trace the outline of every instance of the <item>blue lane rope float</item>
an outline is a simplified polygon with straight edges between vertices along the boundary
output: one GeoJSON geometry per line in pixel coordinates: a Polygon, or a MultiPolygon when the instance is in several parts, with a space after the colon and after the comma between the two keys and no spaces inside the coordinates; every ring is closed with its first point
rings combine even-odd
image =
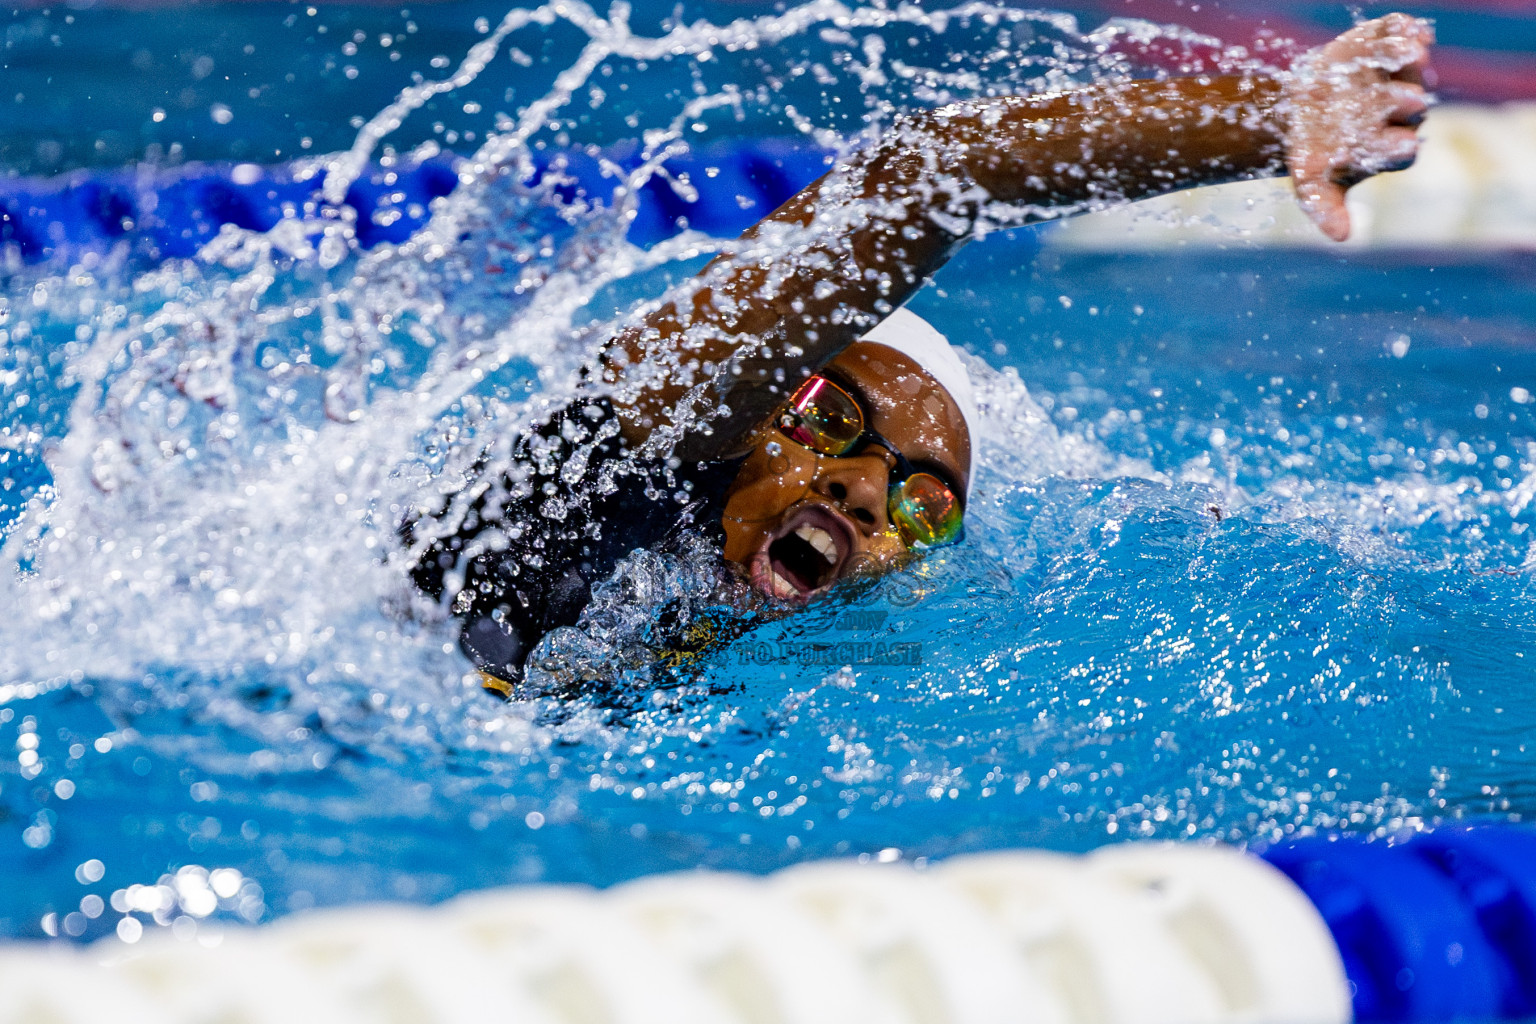
{"type": "Polygon", "coordinates": [[[1536,830],[1524,827],[1443,827],[1400,843],[1367,842],[1348,837],[1301,839],[1267,851],[1264,858],[1285,873],[1312,901],[1333,936],[1352,987],[1355,1018],[1361,1021],[1515,1020],[1536,1016],[1536,830]]]}
{"type": "MultiPolygon", "coordinates": [[[[191,256],[226,224],[263,231],[295,213],[323,211],[318,161],[268,167],[242,164],[80,171],[49,179],[0,179],[0,255],[6,262],[71,261],[84,252],[125,249],[142,261],[191,256]]],[[[1441,106],[1425,124],[1422,157],[1410,172],[1376,177],[1352,193],[1359,245],[1420,247],[1476,245],[1525,248],[1536,230],[1536,179],[1528,171],[1536,152],[1536,104],[1513,104],[1500,108],[1441,106]]],[[[672,157],[641,187],[628,239],[646,247],[689,227],[719,238],[737,235],[825,171],[830,155],[799,137],[721,140],[672,157]]],[[[1298,213],[1283,184],[1260,182],[1225,190],[1195,190],[1157,201],[1169,216],[1136,219],[1129,234],[1125,214],[1075,219],[1055,234],[1056,244],[1090,248],[1161,247],[1192,243],[1229,244],[1235,236],[1206,226],[1213,213],[1241,225],[1240,237],[1280,244],[1323,244],[1322,236],[1298,213]],[[1218,195],[1230,196],[1229,207],[1220,207],[1218,195]]],[[[363,248],[403,241],[427,222],[433,202],[457,186],[457,157],[441,155],[414,163],[373,166],[350,187],[344,203],[355,212],[356,239],[363,248]]],[[[610,202],[618,180],[611,171],[631,171],[641,165],[640,146],[631,141],[600,148],[534,152],[533,183],[547,181],[560,201],[610,202]]]]}
{"type": "MultiPolygon", "coordinates": [[[[134,253],[149,260],[191,256],[226,224],[257,231],[269,230],[285,217],[320,208],[323,173],[312,163],[266,167],[249,164],[194,165],[163,171],[136,169],[73,172],[56,178],[0,180],[0,248],[12,247],[24,263],[73,258],[79,253],[127,244],[134,253]]],[[[689,227],[723,238],[738,234],[827,170],[828,155],[799,139],[743,139],[702,147],[667,160],[664,174],[653,175],[641,188],[629,240],[647,246],[689,227]],[[673,180],[686,181],[692,189],[675,189],[673,180]]],[[[362,248],[403,241],[428,220],[432,201],[450,193],[458,183],[455,157],[442,155],[415,163],[371,167],[348,190],[345,203],[356,212],[356,237],[362,248]]],[[[533,153],[533,185],[555,174],[554,194],[567,203],[579,198],[609,203],[617,183],[609,168],[631,171],[641,164],[640,148],[632,142],[601,149],[533,153]]]]}
{"type": "MultiPolygon", "coordinates": [[[[1083,857],[1015,850],[955,857],[915,871],[911,865],[826,861],[783,870],[764,878],[706,872],[653,876],[602,892],[579,886],[520,887],[466,894],[438,907],[364,906],[296,915],[256,929],[203,920],[196,928],[152,929],[140,941],[105,940],[88,947],[17,943],[0,947],[0,1020],[287,1020],[302,1006],[301,1016],[343,1021],[465,1020],[477,1002],[527,1022],[765,1023],[916,1020],[1043,1024],[1343,1024],[1346,1020],[1426,1023],[1531,1019],[1536,984],[1536,828],[1509,825],[1445,826],[1399,842],[1352,836],[1296,838],[1257,856],[1209,844],[1118,843],[1083,857]]],[[[143,926],[126,913],[118,932],[139,939],[143,926]]]]}

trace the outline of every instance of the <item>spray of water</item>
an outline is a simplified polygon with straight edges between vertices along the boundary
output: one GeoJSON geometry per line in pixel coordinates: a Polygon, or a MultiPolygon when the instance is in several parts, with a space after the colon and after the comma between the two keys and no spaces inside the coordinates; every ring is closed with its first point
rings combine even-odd
{"type": "MultiPolygon", "coordinates": [[[[616,321],[582,322],[595,296],[617,283],[732,244],[688,233],[644,252],[623,240],[638,189],[710,119],[727,123],[746,101],[776,105],[785,122],[835,148],[858,146],[900,109],[903,93],[929,103],[1125,72],[1111,45],[1123,24],[1084,36],[1070,18],[977,3],[935,12],[816,1],[770,17],[673,25],[650,37],[630,30],[628,5],[614,4],[602,17],[580,2],[512,10],[444,79],[412,85],[361,129],[351,150],[322,160],[325,198],[263,233],[229,227],[195,259],[140,271],[94,255],[64,273],[41,273],[8,320],[10,345],[46,372],[44,409],[12,428],[12,450],[45,453],[48,478],[6,533],[5,556],[24,571],[7,575],[7,695],[34,694],[80,678],[138,679],[168,668],[214,678],[253,673],[283,680],[311,706],[415,709],[423,691],[453,707],[465,673],[442,622],[410,614],[395,554],[395,528],[406,510],[432,506],[455,473],[570,390],[573,372],[616,321]],[[434,207],[429,225],[406,243],[363,253],[342,198],[386,137],[424,104],[482,76],[511,36],[560,21],[582,30],[588,40],[546,93],[510,115],[462,165],[460,189],[434,207]],[[852,134],[833,128],[774,74],[750,91],[733,81],[643,110],[644,160],[619,183],[611,206],[556,201],[551,180],[529,188],[533,150],[548,145],[577,94],[613,72],[665,59],[702,65],[727,53],[770,51],[791,42],[812,49],[822,97],[853,98],[863,111],[852,134]],[[896,38],[917,31],[925,43],[898,57],[896,38]]],[[[786,230],[756,244],[782,259],[807,243],[804,236],[786,230]]],[[[28,281],[20,270],[12,274],[11,296],[28,281]]]]}

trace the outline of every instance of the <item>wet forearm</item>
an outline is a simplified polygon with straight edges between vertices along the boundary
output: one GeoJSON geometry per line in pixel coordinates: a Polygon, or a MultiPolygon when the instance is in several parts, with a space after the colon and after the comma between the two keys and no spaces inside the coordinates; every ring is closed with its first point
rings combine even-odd
{"type": "MultiPolygon", "coordinates": [[[[914,139],[934,139],[933,162],[960,167],[992,200],[1020,207],[1025,220],[1055,217],[1105,202],[1133,201],[1189,187],[1285,173],[1282,127],[1276,109],[1281,97],[1281,83],[1271,78],[1233,76],[1131,82],[1076,92],[954,105],[920,115],[914,139]]],[[[892,161],[923,159],[911,144],[893,151],[892,161]]],[[[892,181],[912,178],[912,170],[893,168],[892,181]]]]}
{"type": "Polygon", "coordinates": [[[686,304],[668,304],[618,340],[609,367],[610,380],[664,353],[673,365],[646,390],[624,401],[627,436],[642,438],[667,415],[694,378],[715,377],[714,396],[728,402],[730,414],[717,420],[713,440],[700,448],[726,449],[781,402],[785,384],[804,370],[824,364],[906,299],[986,220],[1007,209],[1000,225],[1048,219],[1109,203],[1136,200],[1188,187],[1284,173],[1282,132],[1275,111],[1281,86],[1269,78],[1202,78],[1132,82],[1062,94],[974,101],[903,117],[880,143],[806,188],[746,235],[734,253],[715,259],[686,304]],[[790,253],[775,248],[775,237],[786,232],[799,245],[790,253]]]}

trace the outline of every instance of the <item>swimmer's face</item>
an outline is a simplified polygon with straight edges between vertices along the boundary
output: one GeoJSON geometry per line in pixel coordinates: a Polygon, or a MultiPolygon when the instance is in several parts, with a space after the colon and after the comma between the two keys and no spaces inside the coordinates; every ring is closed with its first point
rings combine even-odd
{"type": "MultiPolygon", "coordinates": [[[[842,457],[821,456],[770,427],[761,434],[728,493],[723,519],[726,559],[744,567],[760,594],[798,604],[818,596],[843,576],[887,571],[910,556],[887,518],[887,494],[897,460],[875,443],[842,457]]],[[[868,419],[865,425],[896,446],[917,469],[936,474],[963,496],[971,460],[970,441],[962,413],[948,393],[910,357],[877,342],[857,342],[822,371],[858,399],[868,419]]]]}

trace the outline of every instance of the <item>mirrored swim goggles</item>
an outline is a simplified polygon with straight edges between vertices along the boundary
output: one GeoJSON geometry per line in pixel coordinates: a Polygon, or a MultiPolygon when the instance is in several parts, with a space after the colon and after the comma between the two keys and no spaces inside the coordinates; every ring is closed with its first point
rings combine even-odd
{"type": "Polygon", "coordinates": [[[963,535],[963,504],[953,489],[938,476],[918,469],[890,442],[868,427],[864,410],[853,396],[825,376],[811,376],[796,390],[778,419],[779,430],[787,437],[815,453],[835,457],[854,455],[871,443],[892,454],[896,464],[887,495],[887,519],[909,549],[933,547],[957,542],[963,535]]]}

